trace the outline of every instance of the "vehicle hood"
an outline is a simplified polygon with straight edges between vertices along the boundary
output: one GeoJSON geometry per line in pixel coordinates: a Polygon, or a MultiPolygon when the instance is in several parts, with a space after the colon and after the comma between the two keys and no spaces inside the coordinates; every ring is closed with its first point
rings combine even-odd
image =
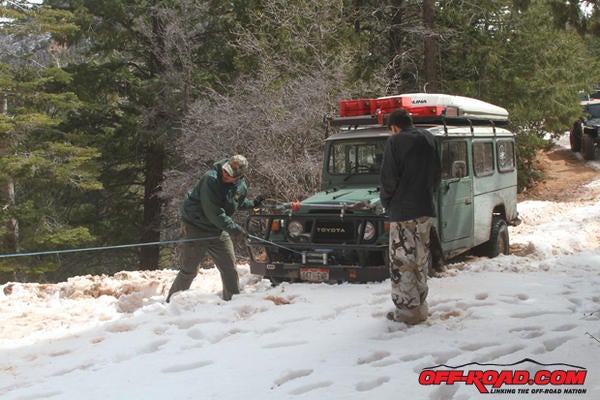
{"type": "Polygon", "coordinates": [[[368,186],[370,187],[352,188],[343,188],[336,190],[321,191],[304,200],[300,203],[298,212],[309,212],[315,209],[343,209],[377,213],[378,214],[382,213],[380,202],[380,192],[378,187],[368,186]]]}

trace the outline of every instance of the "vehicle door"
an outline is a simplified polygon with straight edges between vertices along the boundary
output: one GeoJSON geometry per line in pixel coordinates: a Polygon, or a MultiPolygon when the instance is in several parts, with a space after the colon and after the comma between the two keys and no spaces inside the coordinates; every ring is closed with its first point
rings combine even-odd
{"type": "Polygon", "coordinates": [[[470,169],[468,145],[467,139],[449,139],[442,142],[441,146],[442,177],[439,192],[439,229],[442,242],[448,242],[466,238],[472,238],[473,232],[473,179],[470,169]]]}

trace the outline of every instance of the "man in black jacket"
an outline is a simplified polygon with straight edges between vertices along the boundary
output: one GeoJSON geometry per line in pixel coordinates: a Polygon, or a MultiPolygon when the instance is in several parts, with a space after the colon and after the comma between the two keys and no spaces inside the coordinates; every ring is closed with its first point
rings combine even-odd
{"type": "Polygon", "coordinates": [[[397,109],[389,116],[388,125],[392,134],[385,145],[381,176],[381,201],[387,212],[390,220],[390,233],[389,251],[392,300],[396,308],[387,315],[388,319],[409,324],[417,324],[427,319],[428,313],[426,298],[428,293],[427,276],[431,255],[429,247],[431,223],[431,217],[437,216],[433,199],[433,192],[439,184],[441,167],[435,137],[428,130],[414,128],[412,119],[405,109],[397,109]]]}

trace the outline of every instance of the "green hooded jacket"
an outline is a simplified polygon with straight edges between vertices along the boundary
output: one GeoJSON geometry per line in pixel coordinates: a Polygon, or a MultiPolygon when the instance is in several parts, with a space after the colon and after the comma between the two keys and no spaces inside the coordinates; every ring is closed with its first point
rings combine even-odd
{"type": "Polygon", "coordinates": [[[244,177],[233,183],[226,183],[222,181],[222,165],[229,161],[225,159],[215,163],[212,169],[207,171],[193,188],[188,191],[181,208],[181,215],[184,222],[206,232],[219,232],[224,231],[233,233],[242,229],[231,217],[237,209],[249,209],[254,207],[254,202],[246,198],[247,192],[247,185],[244,177]]]}

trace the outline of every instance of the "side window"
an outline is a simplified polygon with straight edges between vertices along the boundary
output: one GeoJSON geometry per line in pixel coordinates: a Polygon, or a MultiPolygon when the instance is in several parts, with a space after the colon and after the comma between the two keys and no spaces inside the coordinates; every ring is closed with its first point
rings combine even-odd
{"type": "Polygon", "coordinates": [[[447,141],[442,144],[442,179],[461,178],[469,175],[467,159],[467,141],[447,141]]]}
{"type": "Polygon", "coordinates": [[[499,140],[497,143],[497,160],[498,168],[499,172],[507,172],[515,170],[515,161],[514,142],[507,140],[499,140]]]}
{"type": "Polygon", "coordinates": [[[475,176],[479,176],[477,177],[492,175],[494,172],[494,161],[493,142],[474,142],[472,147],[473,149],[473,163],[475,176]]]}

